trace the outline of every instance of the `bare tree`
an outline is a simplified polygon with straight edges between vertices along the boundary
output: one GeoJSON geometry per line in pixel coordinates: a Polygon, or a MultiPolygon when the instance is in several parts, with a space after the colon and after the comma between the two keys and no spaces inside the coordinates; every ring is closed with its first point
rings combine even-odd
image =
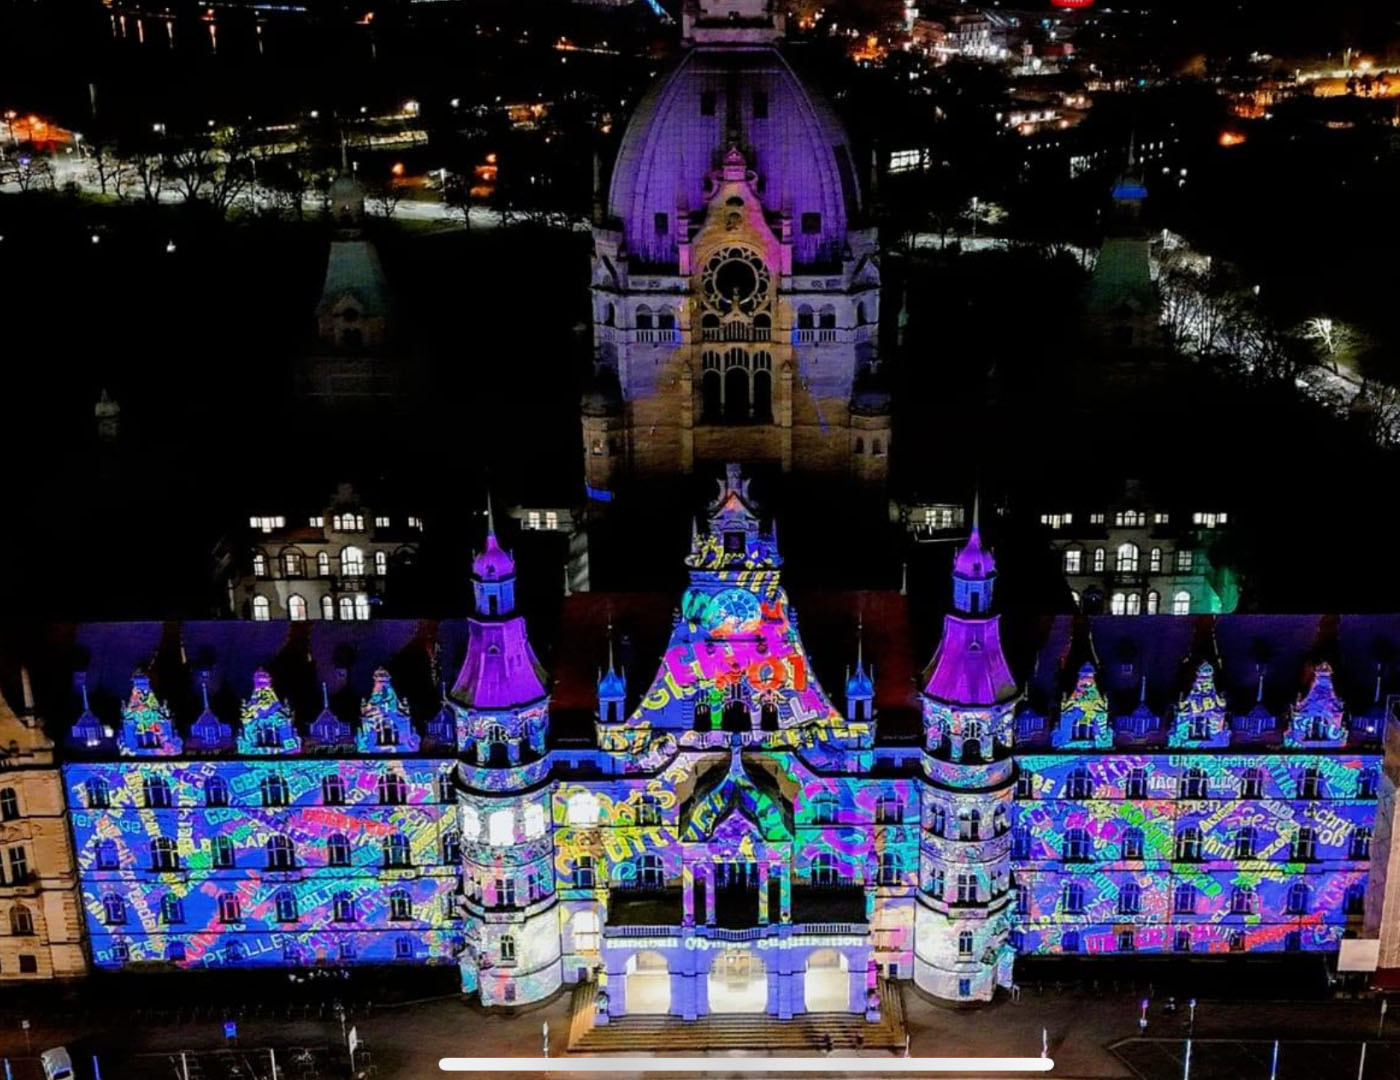
{"type": "Polygon", "coordinates": [[[463,176],[454,173],[447,176],[443,189],[443,203],[452,212],[453,216],[461,220],[463,227],[469,231],[471,227],[471,211],[473,207],[469,181],[463,176]]]}
{"type": "Polygon", "coordinates": [[[193,143],[173,149],[167,153],[165,162],[173,185],[186,203],[195,202],[212,182],[217,172],[217,165],[213,158],[212,147],[203,143],[193,143]]]}
{"type": "Polygon", "coordinates": [[[165,180],[165,160],[159,153],[141,153],[132,160],[132,171],[140,187],[142,201],[148,205],[158,204],[165,180]]]}
{"type": "Polygon", "coordinates": [[[1322,361],[1335,374],[1339,374],[1339,361],[1357,344],[1358,336],[1354,327],[1326,316],[1318,316],[1306,320],[1299,328],[1301,338],[1313,342],[1322,361]]]}
{"type": "Polygon", "coordinates": [[[127,187],[132,178],[132,165],[119,152],[115,144],[108,142],[97,142],[91,145],[88,155],[92,175],[96,178],[100,192],[104,197],[110,193],[120,200],[125,198],[127,187]]]}
{"type": "Polygon", "coordinates": [[[380,184],[369,193],[369,200],[376,212],[387,219],[391,219],[397,208],[404,198],[407,191],[392,178],[380,184]]]}
{"type": "Polygon", "coordinates": [[[21,192],[52,190],[54,186],[52,163],[48,155],[39,153],[31,146],[22,146],[16,161],[14,178],[21,192]]]}

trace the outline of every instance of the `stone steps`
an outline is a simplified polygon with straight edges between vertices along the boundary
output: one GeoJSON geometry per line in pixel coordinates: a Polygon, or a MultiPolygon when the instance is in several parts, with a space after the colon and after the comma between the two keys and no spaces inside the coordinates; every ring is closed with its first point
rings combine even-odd
{"type": "Polygon", "coordinates": [[[829,1036],[832,1049],[863,1049],[903,1050],[906,1040],[901,993],[897,985],[881,980],[882,1014],[880,1022],[867,1022],[862,1015],[846,1013],[803,1014],[786,1021],[763,1015],[712,1015],[689,1022],[673,1016],[624,1016],[600,1027],[594,1023],[597,986],[592,982],[580,985],[574,992],[568,1049],[581,1053],[692,1052],[719,1050],[815,1051],[825,1048],[829,1036]]]}

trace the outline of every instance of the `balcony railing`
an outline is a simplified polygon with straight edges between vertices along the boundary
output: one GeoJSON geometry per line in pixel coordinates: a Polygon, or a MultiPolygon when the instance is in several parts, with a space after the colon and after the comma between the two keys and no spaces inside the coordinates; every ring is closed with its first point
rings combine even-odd
{"type": "Polygon", "coordinates": [[[672,328],[636,328],[636,341],[640,343],[677,344],[680,340],[680,333],[678,329],[672,328]]]}

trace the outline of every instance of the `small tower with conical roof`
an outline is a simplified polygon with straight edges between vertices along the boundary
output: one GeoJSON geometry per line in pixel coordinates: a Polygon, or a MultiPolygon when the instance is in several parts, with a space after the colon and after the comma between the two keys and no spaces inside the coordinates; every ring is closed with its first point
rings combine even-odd
{"type": "Polygon", "coordinates": [[[546,998],[562,985],[561,942],[554,884],[552,817],[547,739],[549,698],[546,673],[532,649],[523,617],[515,612],[515,562],[498,540],[488,496],[486,545],[472,563],[474,614],[468,618],[467,654],[446,700],[457,714],[461,761],[457,770],[457,797],[462,846],[466,946],[459,960],[463,992],[479,990],[482,1004],[521,1004],[546,998]]]}
{"type": "Polygon", "coordinates": [[[845,689],[846,715],[848,720],[859,722],[866,722],[873,719],[874,682],[872,673],[867,671],[863,655],[863,621],[858,626],[857,661],[854,671],[848,670],[845,689]]]}
{"type": "Polygon", "coordinates": [[[915,921],[915,984],[945,1000],[990,1000],[997,985],[1009,983],[1014,957],[1008,942],[1013,900],[1009,844],[996,840],[1008,831],[1013,803],[1015,771],[1012,755],[1014,708],[1021,694],[1001,649],[999,616],[989,613],[997,564],[982,541],[975,508],[972,534],[953,559],[954,611],[945,615],[943,633],[924,683],[925,781],[921,882],[915,921]]]}
{"type": "Polygon", "coordinates": [[[620,723],[625,717],[626,682],[623,676],[616,670],[613,645],[613,632],[611,622],[608,627],[608,665],[606,671],[600,675],[597,689],[599,708],[599,722],[606,724],[620,723]]]}

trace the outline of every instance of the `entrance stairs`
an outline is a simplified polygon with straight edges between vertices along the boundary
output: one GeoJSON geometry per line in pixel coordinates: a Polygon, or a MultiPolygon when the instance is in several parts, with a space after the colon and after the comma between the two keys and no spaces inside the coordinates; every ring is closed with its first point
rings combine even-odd
{"type": "Polygon", "coordinates": [[[833,1050],[856,1049],[902,1051],[907,1043],[902,998],[898,984],[881,979],[882,1016],[878,1022],[868,1022],[863,1015],[848,1013],[806,1013],[787,1020],[759,1014],[706,1016],[690,1022],[674,1016],[639,1015],[614,1018],[604,1027],[595,1025],[597,982],[581,983],[573,993],[568,1050],[581,1053],[698,1053],[711,1050],[818,1051],[825,1049],[828,1036],[833,1050]]]}

